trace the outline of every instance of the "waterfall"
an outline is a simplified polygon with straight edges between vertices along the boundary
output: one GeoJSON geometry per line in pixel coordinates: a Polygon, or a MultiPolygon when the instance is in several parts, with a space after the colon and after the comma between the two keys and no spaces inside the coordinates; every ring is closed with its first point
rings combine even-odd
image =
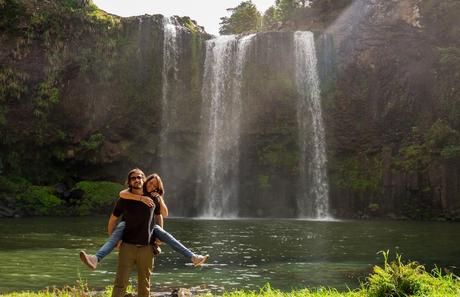
{"type": "Polygon", "coordinates": [[[241,102],[241,83],[247,51],[255,35],[250,35],[240,38],[234,35],[229,35],[206,41],[206,53],[202,92],[203,98],[203,114],[206,118],[206,125],[204,129],[204,153],[203,160],[204,166],[203,175],[200,176],[202,189],[198,192],[202,193],[204,202],[201,215],[205,217],[220,218],[229,218],[238,216],[238,208],[240,140],[241,102]]]}
{"type": "Polygon", "coordinates": [[[322,116],[320,97],[320,89],[317,68],[317,62],[313,32],[294,32],[294,46],[296,66],[295,76],[297,89],[300,95],[297,108],[297,116],[299,128],[300,166],[300,191],[297,203],[298,205],[299,217],[319,219],[327,219],[329,216],[329,206],[328,197],[329,193],[326,169],[327,158],[326,156],[325,131],[322,116]]]}
{"type": "Polygon", "coordinates": [[[167,171],[168,165],[168,151],[170,154],[173,147],[169,142],[170,125],[175,116],[174,117],[175,107],[174,84],[177,80],[179,48],[177,44],[177,37],[179,28],[175,23],[175,19],[172,17],[163,17],[163,31],[164,35],[163,40],[162,90],[161,105],[161,122],[160,143],[159,148],[161,159],[161,174],[167,171]]]}

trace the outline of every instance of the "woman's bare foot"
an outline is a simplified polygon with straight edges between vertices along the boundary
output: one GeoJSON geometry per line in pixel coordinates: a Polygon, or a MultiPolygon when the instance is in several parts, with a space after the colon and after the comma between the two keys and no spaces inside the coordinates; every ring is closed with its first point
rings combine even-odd
{"type": "Polygon", "coordinates": [[[193,255],[191,259],[192,262],[195,267],[198,267],[205,263],[208,260],[209,256],[210,255],[201,256],[203,255],[193,255]]]}
{"type": "Polygon", "coordinates": [[[85,251],[80,251],[80,253],[79,253],[81,261],[86,264],[89,268],[94,269],[92,270],[96,269],[98,262],[98,260],[96,256],[87,254],[86,253],[85,251]]]}

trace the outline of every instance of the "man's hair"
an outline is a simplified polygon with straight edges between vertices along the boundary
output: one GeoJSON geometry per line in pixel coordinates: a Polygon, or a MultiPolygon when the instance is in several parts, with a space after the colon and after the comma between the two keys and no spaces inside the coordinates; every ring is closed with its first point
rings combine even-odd
{"type": "Polygon", "coordinates": [[[158,189],[157,187],[158,193],[162,196],[164,196],[164,192],[165,194],[163,183],[160,177],[157,173],[154,173],[148,176],[147,177],[144,183],[144,189],[146,192],[146,188],[147,182],[154,178],[156,178],[156,179],[158,183],[158,189]]]}
{"type": "Polygon", "coordinates": [[[146,180],[146,177],[144,173],[141,169],[137,168],[135,168],[131,170],[128,174],[126,182],[126,184],[131,190],[130,181],[131,175],[135,173],[139,173],[142,177],[143,182],[147,181],[146,180]]]}

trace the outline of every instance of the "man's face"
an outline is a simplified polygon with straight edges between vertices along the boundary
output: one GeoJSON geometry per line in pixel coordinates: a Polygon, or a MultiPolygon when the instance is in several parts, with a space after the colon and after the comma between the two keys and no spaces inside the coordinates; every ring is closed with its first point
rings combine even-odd
{"type": "Polygon", "coordinates": [[[130,187],[134,189],[142,189],[143,185],[143,175],[139,172],[134,172],[132,173],[131,174],[129,180],[130,187]]]}

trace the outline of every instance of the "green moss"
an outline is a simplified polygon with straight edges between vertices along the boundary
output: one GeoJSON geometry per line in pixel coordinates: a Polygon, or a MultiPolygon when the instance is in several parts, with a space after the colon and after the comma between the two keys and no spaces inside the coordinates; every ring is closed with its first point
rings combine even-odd
{"type": "Polygon", "coordinates": [[[80,142],[80,144],[81,148],[85,151],[94,151],[100,148],[103,143],[105,138],[103,134],[99,133],[97,133],[92,135],[87,139],[89,140],[84,140],[80,142]]]}
{"type": "Polygon", "coordinates": [[[368,207],[371,212],[375,212],[379,210],[380,209],[380,205],[377,203],[370,203],[368,206],[368,207]]]}
{"type": "Polygon", "coordinates": [[[0,192],[3,193],[12,193],[16,194],[20,193],[31,185],[27,180],[21,177],[15,176],[6,176],[0,175],[0,192]]]}
{"type": "Polygon", "coordinates": [[[179,17],[178,19],[180,24],[188,29],[192,32],[197,33],[195,32],[199,32],[200,28],[198,26],[195,21],[193,21],[190,17],[186,16],[182,17],[179,17]]]}
{"type": "Polygon", "coordinates": [[[450,127],[447,121],[438,118],[425,133],[422,133],[418,127],[413,127],[410,135],[405,138],[400,148],[399,153],[394,162],[394,166],[399,169],[407,172],[411,171],[422,172],[426,170],[433,164],[446,160],[460,157],[460,133],[456,130],[450,127]]]}
{"type": "Polygon", "coordinates": [[[289,150],[286,145],[284,145],[281,143],[274,143],[264,147],[260,156],[260,163],[273,169],[273,170],[286,169],[293,169],[297,167],[298,163],[298,156],[297,152],[289,150]]]}
{"type": "Polygon", "coordinates": [[[0,66],[0,127],[6,124],[8,109],[7,107],[8,105],[18,101],[22,98],[27,91],[27,87],[24,83],[28,76],[21,72],[8,67],[0,66]]]}
{"type": "Polygon", "coordinates": [[[19,208],[25,213],[29,215],[55,215],[57,212],[57,207],[63,203],[58,197],[54,195],[54,190],[52,187],[42,186],[31,186],[26,188],[22,194],[18,196],[18,203],[20,206],[19,208]]]}
{"type": "Polygon", "coordinates": [[[331,182],[336,184],[339,187],[343,189],[349,189],[359,191],[382,191],[383,167],[381,155],[361,155],[359,156],[354,156],[337,160],[332,159],[329,163],[331,172],[330,176],[331,182]]]}
{"type": "Polygon", "coordinates": [[[80,202],[77,209],[79,215],[106,214],[118,197],[120,191],[124,188],[123,185],[117,183],[100,181],[101,182],[91,181],[83,181],[76,184],[75,188],[79,189],[84,191],[83,199],[80,202]]]}
{"type": "Polygon", "coordinates": [[[266,188],[270,187],[270,185],[269,181],[270,177],[267,175],[258,175],[258,180],[259,188],[266,188]]]}
{"type": "MultiPolygon", "coordinates": [[[[436,70],[437,74],[436,80],[435,95],[440,102],[441,114],[447,121],[447,122],[453,129],[460,130],[460,88],[457,86],[460,79],[460,46],[455,47],[439,48],[439,65],[436,70]]],[[[448,25],[453,28],[452,24],[448,25]]]]}

